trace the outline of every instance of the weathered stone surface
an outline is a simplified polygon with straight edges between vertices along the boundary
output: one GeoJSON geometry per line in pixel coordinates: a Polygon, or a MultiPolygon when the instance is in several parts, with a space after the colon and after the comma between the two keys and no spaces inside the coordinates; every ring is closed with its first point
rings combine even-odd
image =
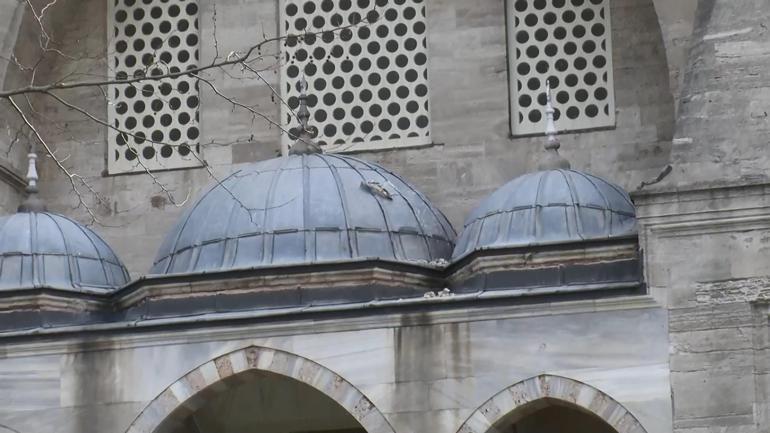
{"type": "MultiPolygon", "coordinates": [[[[162,343],[170,334],[136,336],[125,342],[102,340],[101,350],[80,352],[85,346],[57,344],[68,353],[49,355],[52,381],[46,385],[57,398],[39,403],[37,411],[47,407],[63,417],[72,416],[75,408],[97,408],[105,403],[120,406],[132,402],[145,402],[121,419],[135,418],[146,406],[146,413],[133,424],[136,431],[148,431],[172,413],[188,414],[203,407],[216,396],[250,381],[247,371],[261,370],[293,378],[323,392],[376,432],[384,432],[389,423],[397,432],[418,432],[430,424],[437,433],[454,433],[471,413],[496,394],[515,383],[545,372],[574,378],[604,391],[632,410],[649,432],[670,431],[671,423],[660,410],[670,406],[667,366],[665,313],[661,309],[647,308],[575,314],[551,314],[514,318],[405,326],[394,328],[360,328],[334,332],[314,333],[312,324],[303,331],[278,336],[260,335],[258,324],[255,328],[212,330],[196,337],[191,333],[184,343],[162,343]],[[588,338],[603,324],[612,332],[601,332],[601,345],[588,338]],[[425,353],[421,360],[405,352],[425,353]]],[[[591,394],[577,392],[570,382],[549,381],[546,388],[563,394],[571,401],[593,407],[591,394]]],[[[0,358],[0,371],[28,363],[37,372],[44,371],[31,362],[47,344],[27,346],[24,357],[0,358]]],[[[34,377],[21,377],[12,385],[18,389],[30,389],[41,383],[34,377]]],[[[500,417],[506,413],[515,396],[502,393],[498,403],[500,417]]],[[[125,433],[128,423],[104,427],[101,433],[125,433]]],[[[1,413],[24,413],[33,407],[11,406],[1,413]]],[[[38,432],[56,431],[80,433],[66,428],[53,430],[36,426],[38,432]]],[[[407,324],[416,319],[404,315],[402,322],[407,324]]]]}

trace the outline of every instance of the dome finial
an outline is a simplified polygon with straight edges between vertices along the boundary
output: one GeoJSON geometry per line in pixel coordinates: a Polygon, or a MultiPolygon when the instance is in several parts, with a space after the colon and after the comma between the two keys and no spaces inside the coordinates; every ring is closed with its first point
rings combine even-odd
{"type": "Polygon", "coordinates": [[[545,156],[541,162],[540,167],[541,170],[566,169],[570,169],[570,163],[558,153],[560,146],[560,141],[557,135],[558,131],[556,127],[554,118],[555,110],[552,104],[552,94],[550,86],[550,81],[546,79],[546,129],[545,133],[547,137],[547,141],[544,147],[546,151],[545,156]]]}
{"type": "Polygon", "coordinates": [[[27,186],[26,188],[27,196],[18,208],[18,212],[43,212],[47,210],[45,204],[38,196],[39,189],[38,188],[37,182],[39,178],[36,165],[37,156],[33,148],[28,155],[28,168],[26,176],[27,180],[27,186]]]}
{"type": "Polygon", "coordinates": [[[310,113],[307,106],[307,94],[308,84],[303,74],[300,85],[299,108],[297,112],[297,117],[300,122],[297,139],[290,149],[289,154],[297,155],[298,154],[307,154],[322,153],[322,148],[312,139],[314,138],[309,126],[310,113]]]}

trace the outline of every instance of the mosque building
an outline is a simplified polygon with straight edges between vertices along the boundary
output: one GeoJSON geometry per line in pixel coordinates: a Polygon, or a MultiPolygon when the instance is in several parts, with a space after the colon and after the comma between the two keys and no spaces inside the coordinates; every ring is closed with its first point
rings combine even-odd
{"type": "MultiPolygon", "coordinates": [[[[1,140],[9,148],[0,165],[0,409],[0,433],[757,433],[770,431],[769,321],[770,161],[770,78],[769,6],[755,0],[560,0],[86,0],[79,6],[52,3],[45,21],[36,2],[0,1],[0,54],[18,61],[0,65],[0,91],[24,84],[29,72],[19,67],[38,46],[34,23],[50,25],[50,39],[80,55],[74,67],[70,55],[45,60],[32,82],[100,70],[110,78],[102,93],[83,89],[53,91],[70,99],[29,99],[47,119],[26,147],[1,140]],[[254,60],[244,61],[247,51],[221,51],[258,34],[267,39],[254,60]],[[223,58],[236,61],[247,80],[226,69],[200,67],[223,58]],[[86,178],[97,202],[83,200],[70,180],[86,178]],[[91,119],[71,109],[71,103],[90,107],[91,119]],[[65,179],[62,165],[78,174],[65,179]]],[[[0,111],[3,128],[14,125],[10,111],[0,111]]]]}

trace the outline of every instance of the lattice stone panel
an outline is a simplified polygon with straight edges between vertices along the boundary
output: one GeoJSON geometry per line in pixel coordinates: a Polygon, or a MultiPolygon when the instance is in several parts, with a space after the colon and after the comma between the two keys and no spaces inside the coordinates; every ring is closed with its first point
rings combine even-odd
{"type": "MultiPolygon", "coordinates": [[[[318,131],[317,141],[329,151],[338,151],[420,145],[431,143],[429,114],[425,0],[288,0],[281,3],[281,28],[286,38],[283,44],[282,97],[287,104],[282,104],[282,125],[288,131],[298,125],[293,113],[298,106],[299,83],[304,75],[309,85],[309,100],[311,123],[318,131]]],[[[293,134],[283,134],[284,144],[291,144],[295,138],[293,134]]]]}
{"type": "MultiPolygon", "coordinates": [[[[178,78],[110,86],[109,122],[120,131],[110,128],[108,136],[108,173],[122,173],[200,166],[199,91],[197,81],[191,77],[183,76],[178,78]]],[[[110,5],[109,18],[111,56],[110,76],[119,80],[184,71],[197,66],[199,57],[198,1],[194,0],[108,0],[110,5]]]]}
{"type": "Polygon", "coordinates": [[[609,0],[508,0],[507,6],[512,116],[512,130],[515,135],[540,134],[545,131],[545,79],[549,79],[553,90],[558,130],[577,130],[606,127],[615,125],[615,118],[609,0]]]}

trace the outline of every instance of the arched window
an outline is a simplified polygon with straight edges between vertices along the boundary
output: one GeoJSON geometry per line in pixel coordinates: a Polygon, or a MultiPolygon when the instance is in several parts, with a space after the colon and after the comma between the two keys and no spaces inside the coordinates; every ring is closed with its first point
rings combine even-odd
{"type": "Polygon", "coordinates": [[[555,117],[560,131],[571,131],[615,126],[615,115],[610,18],[610,0],[508,0],[506,4],[510,87],[511,129],[513,135],[543,134],[545,122],[542,108],[545,104],[545,79],[549,80],[554,93],[556,109],[555,117]]]}
{"type": "MultiPolygon", "coordinates": [[[[110,85],[108,104],[108,173],[115,174],[202,166],[199,142],[199,88],[195,77],[182,75],[177,77],[123,84],[110,85]]],[[[109,71],[111,79],[122,81],[169,74],[177,74],[197,67],[199,59],[199,8],[197,0],[109,0],[108,26],[109,44],[109,71]]]]}

